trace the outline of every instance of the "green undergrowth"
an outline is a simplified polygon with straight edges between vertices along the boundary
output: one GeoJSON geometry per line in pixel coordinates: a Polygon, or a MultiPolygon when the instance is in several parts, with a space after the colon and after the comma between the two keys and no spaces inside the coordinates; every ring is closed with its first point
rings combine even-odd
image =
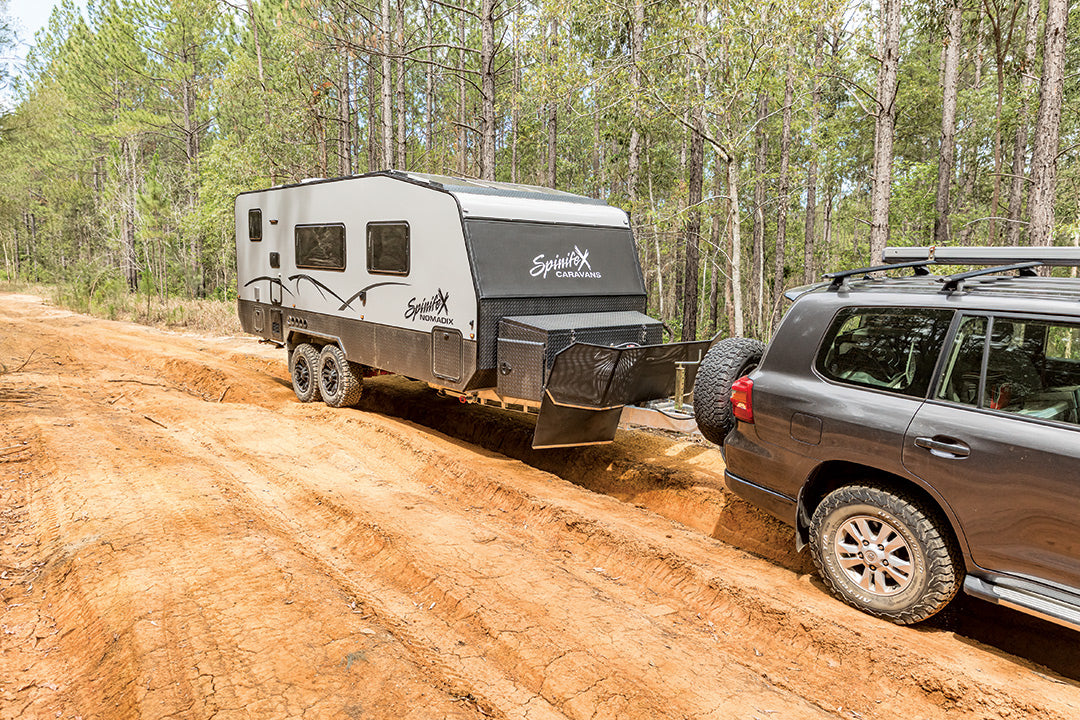
{"type": "Polygon", "coordinates": [[[10,281],[0,281],[0,292],[33,294],[46,299],[58,306],[72,311],[110,320],[132,322],[165,329],[183,330],[216,335],[238,335],[243,333],[237,315],[235,300],[173,297],[130,293],[121,285],[114,283],[102,283],[94,286],[84,283],[53,285],[10,281]]]}

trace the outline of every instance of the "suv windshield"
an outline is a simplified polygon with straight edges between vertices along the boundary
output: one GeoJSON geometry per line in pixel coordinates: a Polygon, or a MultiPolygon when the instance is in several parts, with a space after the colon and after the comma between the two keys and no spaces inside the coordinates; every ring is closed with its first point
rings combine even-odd
{"type": "Polygon", "coordinates": [[[953,312],[945,309],[905,308],[848,308],[839,313],[826,336],[817,360],[817,369],[827,378],[848,384],[885,390],[915,397],[924,397],[953,312]]]}

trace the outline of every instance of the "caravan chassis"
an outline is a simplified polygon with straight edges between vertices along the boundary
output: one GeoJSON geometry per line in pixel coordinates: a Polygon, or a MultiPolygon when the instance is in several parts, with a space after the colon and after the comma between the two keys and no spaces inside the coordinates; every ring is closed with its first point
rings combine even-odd
{"type": "MultiPolygon", "coordinates": [[[[240,301],[240,315],[249,319],[252,330],[264,336],[262,340],[286,348],[289,357],[300,343],[309,343],[319,348],[326,344],[337,344],[349,355],[347,348],[367,332],[354,326],[365,321],[344,320],[294,308],[240,301]]],[[[689,397],[681,389],[689,386],[685,379],[688,371],[696,370],[696,363],[690,362],[676,366],[675,395],[671,398],[624,406],[620,421],[621,425],[644,427],[683,434],[698,433],[689,397]]],[[[449,384],[433,373],[428,378],[407,376],[411,379],[423,382],[443,396],[457,399],[464,404],[473,404],[535,416],[540,413],[541,401],[500,395],[495,387],[470,388],[461,382],[449,384]]],[[[371,366],[361,365],[362,378],[401,374],[371,366]]],[[[466,350],[463,356],[475,358],[475,351],[466,350]]],[[[398,343],[415,345],[416,339],[398,343]]],[[[387,329],[403,332],[396,328],[383,328],[382,333],[387,329]]],[[[472,373],[476,368],[469,368],[465,372],[472,373]]],[[[376,326],[372,331],[381,332],[376,326]]]]}

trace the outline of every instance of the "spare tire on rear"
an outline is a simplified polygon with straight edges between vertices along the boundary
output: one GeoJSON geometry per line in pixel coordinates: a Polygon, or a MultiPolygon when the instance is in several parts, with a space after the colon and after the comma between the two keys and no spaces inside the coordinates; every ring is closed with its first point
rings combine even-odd
{"type": "Polygon", "coordinates": [[[728,434],[735,426],[736,422],[730,402],[731,386],[737,379],[753,371],[761,360],[765,347],[761,341],[747,338],[726,338],[714,344],[706,354],[698,369],[694,383],[693,404],[697,423],[703,437],[720,446],[728,434]]]}

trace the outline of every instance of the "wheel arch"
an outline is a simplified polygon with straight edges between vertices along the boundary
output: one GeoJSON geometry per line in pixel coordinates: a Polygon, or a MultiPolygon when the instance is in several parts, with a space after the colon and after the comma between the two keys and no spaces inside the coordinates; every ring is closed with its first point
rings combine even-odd
{"type": "Polygon", "coordinates": [[[949,505],[939,494],[913,477],[905,477],[874,467],[846,461],[829,461],[816,466],[800,489],[797,501],[796,518],[796,548],[801,551],[809,542],[810,519],[819,504],[831,492],[843,486],[868,483],[886,489],[900,491],[913,497],[929,512],[937,514],[963,556],[964,565],[970,568],[970,556],[966,539],[957,518],[949,505]]]}
{"type": "Polygon", "coordinates": [[[319,334],[304,330],[290,329],[286,337],[287,347],[291,348],[303,343],[309,343],[319,348],[329,343],[333,343],[341,346],[340,339],[335,336],[319,334]]]}

